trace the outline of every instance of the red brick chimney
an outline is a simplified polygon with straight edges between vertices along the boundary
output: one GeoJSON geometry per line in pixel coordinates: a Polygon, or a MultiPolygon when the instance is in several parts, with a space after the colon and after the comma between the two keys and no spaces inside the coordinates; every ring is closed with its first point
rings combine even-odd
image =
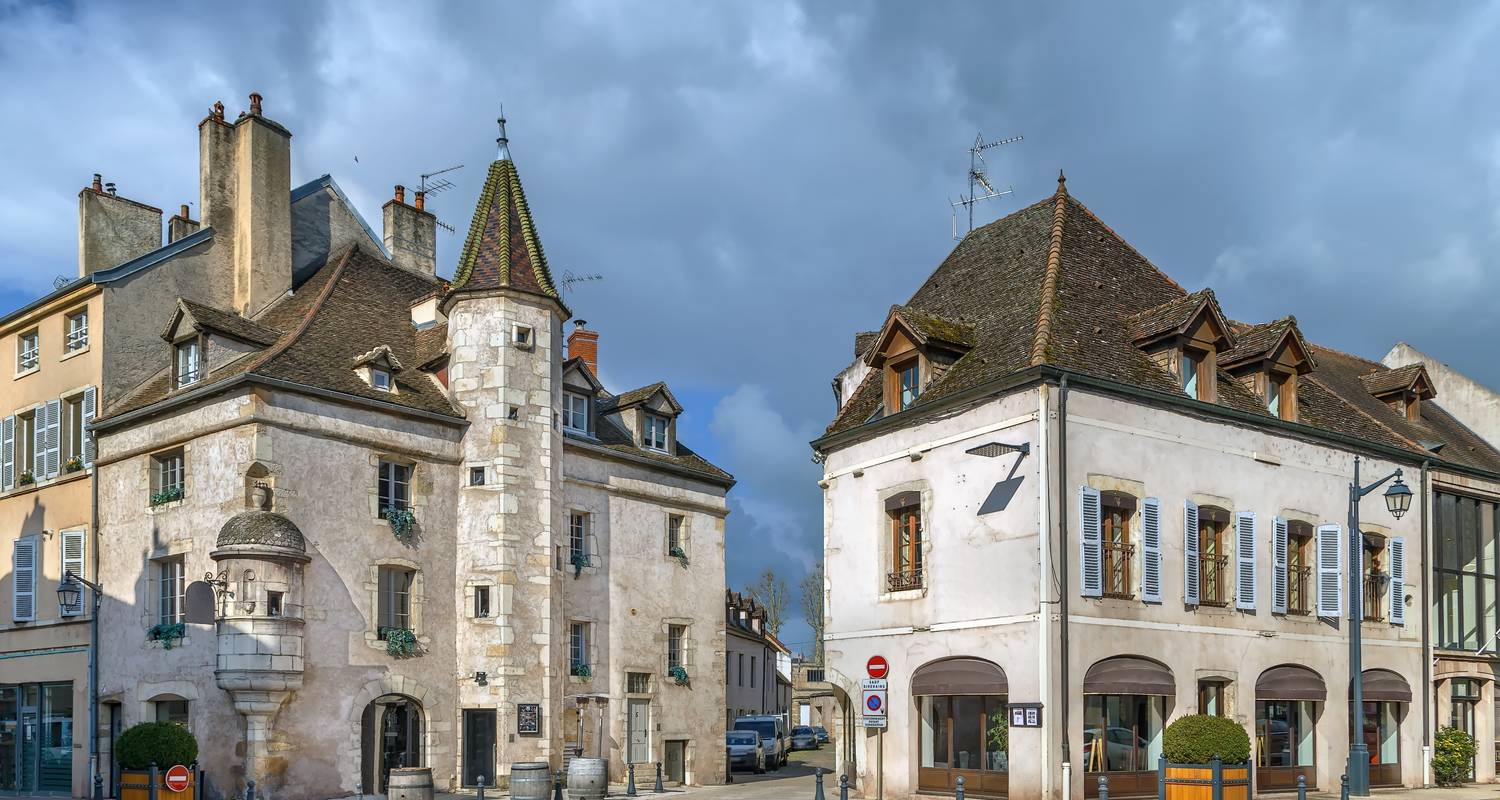
{"type": "Polygon", "coordinates": [[[591,371],[597,379],[598,375],[598,333],[585,328],[586,321],[580,319],[575,322],[575,327],[568,336],[567,345],[569,358],[581,357],[591,371]]]}

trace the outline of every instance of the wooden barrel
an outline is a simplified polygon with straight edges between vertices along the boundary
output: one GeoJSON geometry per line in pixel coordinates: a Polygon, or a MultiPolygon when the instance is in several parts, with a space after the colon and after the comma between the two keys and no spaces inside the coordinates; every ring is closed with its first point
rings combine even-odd
{"type": "Polygon", "coordinates": [[[434,800],[434,794],[431,767],[414,767],[412,768],[394,768],[390,770],[387,783],[387,800],[434,800]]]}
{"type": "Polygon", "coordinates": [[[545,762],[512,763],[509,782],[510,797],[514,800],[548,800],[551,788],[550,765],[545,762]]]}
{"type": "Polygon", "coordinates": [[[595,758],[574,758],[568,764],[568,796],[574,800],[599,800],[605,797],[607,786],[607,760],[595,758]]]}

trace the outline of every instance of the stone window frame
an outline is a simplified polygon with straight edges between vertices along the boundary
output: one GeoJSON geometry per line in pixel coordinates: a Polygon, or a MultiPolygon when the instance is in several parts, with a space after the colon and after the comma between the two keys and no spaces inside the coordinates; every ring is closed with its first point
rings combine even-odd
{"type": "Polygon", "coordinates": [[[471,621],[477,623],[496,623],[507,613],[504,608],[504,588],[493,579],[488,577],[471,577],[463,584],[463,602],[464,616],[471,621]],[[477,590],[480,586],[489,589],[489,615],[484,617],[479,617],[474,614],[477,590]]]}
{"type": "Polygon", "coordinates": [[[35,373],[40,370],[40,328],[33,327],[15,335],[15,371],[14,378],[18,378],[35,373]],[[23,347],[28,338],[34,342],[29,350],[23,347]],[[29,351],[30,357],[25,356],[29,351]]]}
{"type": "MultiPolygon", "coordinates": [[[[1097,474],[1087,474],[1084,485],[1098,491],[1102,499],[1105,494],[1129,496],[1134,502],[1134,510],[1127,523],[1134,548],[1131,556],[1129,568],[1132,576],[1130,589],[1132,598],[1119,598],[1106,595],[1096,599],[1103,603],[1132,608],[1139,607],[1142,602],[1141,579],[1144,574],[1144,548],[1142,542],[1142,508],[1145,500],[1151,498],[1144,482],[1127,478],[1097,474]]],[[[1167,538],[1164,525],[1161,536],[1163,598],[1165,596],[1166,554],[1168,550],[1167,538]]],[[[1101,501],[1101,516],[1100,525],[1101,537],[1103,530],[1103,505],[1101,501]]],[[[1182,549],[1179,542],[1176,549],[1182,549]]]]}
{"type": "Polygon", "coordinates": [[[681,520],[681,524],[678,531],[678,540],[685,557],[691,559],[692,553],[692,527],[691,522],[692,516],[687,510],[665,509],[663,536],[663,556],[669,559],[676,559],[671,554],[671,525],[674,518],[681,520]]]}
{"type": "Polygon", "coordinates": [[[388,525],[387,521],[381,516],[379,490],[381,461],[386,461],[406,465],[409,470],[407,481],[408,491],[407,508],[412,511],[419,523],[424,517],[423,512],[428,504],[428,492],[424,491],[423,482],[426,476],[421,462],[407,455],[390,452],[372,451],[369,456],[370,477],[367,483],[368,506],[371,522],[381,525],[388,525]]]}
{"type": "Polygon", "coordinates": [[[929,511],[933,508],[933,491],[930,483],[924,479],[916,479],[887,486],[877,491],[872,529],[872,536],[878,547],[873,573],[877,602],[893,602],[924,599],[933,583],[932,556],[933,545],[933,527],[929,511]],[[893,560],[893,541],[890,518],[885,508],[886,500],[912,490],[919,494],[923,536],[920,547],[923,576],[922,587],[898,591],[890,591],[887,582],[887,575],[893,560]]]}
{"type": "Polygon", "coordinates": [[[64,343],[63,354],[58,360],[63,361],[89,351],[91,346],[90,325],[90,313],[86,304],[69,310],[62,315],[62,339],[64,343]],[[74,329],[73,323],[74,319],[82,319],[82,325],[74,329]]]}
{"type": "Polygon", "coordinates": [[[514,321],[511,326],[510,344],[517,349],[528,351],[535,349],[536,333],[534,326],[514,321]]]}
{"type": "Polygon", "coordinates": [[[396,567],[413,570],[414,575],[409,597],[410,603],[409,614],[411,629],[424,649],[431,643],[431,636],[425,632],[424,619],[424,610],[427,600],[425,590],[426,572],[418,562],[399,557],[385,557],[369,563],[365,587],[368,605],[364,635],[367,646],[374,650],[384,652],[387,646],[385,641],[379,638],[379,571],[381,567],[396,567]]]}
{"type": "Polygon", "coordinates": [[[180,445],[158,449],[145,455],[141,469],[142,490],[138,494],[145,500],[146,514],[152,515],[165,512],[185,505],[191,494],[189,490],[193,476],[192,461],[191,455],[193,447],[192,443],[184,443],[180,445]],[[160,458],[175,453],[180,454],[182,462],[182,471],[181,484],[183,492],[182,498],[157,505],[150,505],[150,496],[159,490],[157,480],[160,458]]]}

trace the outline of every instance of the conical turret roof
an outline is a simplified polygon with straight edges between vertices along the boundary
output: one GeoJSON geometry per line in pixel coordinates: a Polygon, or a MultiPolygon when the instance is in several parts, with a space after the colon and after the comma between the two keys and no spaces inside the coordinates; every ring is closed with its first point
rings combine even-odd
{"type": "Polygon", "coordinates": [[[563,303],[551,274],[514,164],[502,139],[502,146],[496,160],[491,164],[451,286],[451,292],[476,292],[505,288],[539,295],[563,303]]]}

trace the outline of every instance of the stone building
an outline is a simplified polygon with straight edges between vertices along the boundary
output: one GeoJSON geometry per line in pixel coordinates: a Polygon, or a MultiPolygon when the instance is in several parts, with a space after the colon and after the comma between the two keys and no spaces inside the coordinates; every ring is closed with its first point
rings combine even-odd
{"type": "Polygon", "coordinates": [[[227,793],[251,778],[280,797],[322,797],[381,792],[393,766],[430,766],[440,789],[504,782],[510,763],[602,754],[618,777],[626,760],[665,762],[670,776],[688,783],[716,782],[722,774],[722,652],[723,523],[731,477],[676,440],[677,401],[663,383],[614,395],[597,380],[598,334],[579,323],[563,341],[570,313],[553,280],[503,133],[451,284],[435,276],[435,217],[400,187],[384,208],[383,236],[374,235],[328,177],[289,192],[290,136],[252,97],[251,111],[229,124],[217,108],[200,126],[201,254],[169,253],[139,279],[156,297],[135,311],[133,330],[153,332],[119,344],[135,362],[96,422],[101,577],[110,595],[101,613],[104,714],[119,728],[168,713],[195,730],[212,781],[227,793]]]}
{"type": "Polygon", "coordinates": [[[867,659],[880,654],[890,662],[889,726],[882,737],[861,730],[840,763],[869,792],[882,741],[887,797],[948,790],[963,776],[971,795],[1092,798],[1107,775],[1112,796],[1154,795],[1163,726],[1186,713],[1218,714],[1238,720],[1252,740],[1256,791],[1291,790],[1299,776],[1321,791],[1338,791],[1352,729],[1349,626],[1362,626],[1365,740],[1375,785],[1419,786],[1428,780],[1429,747],[1437,725],[1467,726],[1480,740],[1475,777],[1494,778],[1495,659],[1481,647],[1495,633],[1492,594],[1500,454],[1446,412],[1420,364],[1395,369],[1307,342],[1293,317],[1253,325],[1226,318],[1211,291],[1183,289],[1069,194],[1060,177],[1056,195],[970,233],[903,305],[892,306],[880,330],[855,336],[855,361],[835,380],[838,414],[814,447],[823,464],[826,581],[826,675],[851,724],[867,659]],[[1349,489],[1358,459],[1366,483],[1403,469],[1411,512],[1396,518],[1377,491],[1360,502],[1360,535],[1349,535],[1349,489]],[[1361,577],[1361,600],[1350,604],[1346,588],[1351,567],[1361,577]]]}
{"type": "Polygon", "coordinates": [[[778,715],[790,724],[789,707],[779,685],[778,663],[784,656],[789,657],[789,650],[765,626],[765,611],[751,598],[736,592],[725,590],[726,661],[725,675],[726,689],[725,720],[730,727],[736,717],[748,715],[778,715]]]}

